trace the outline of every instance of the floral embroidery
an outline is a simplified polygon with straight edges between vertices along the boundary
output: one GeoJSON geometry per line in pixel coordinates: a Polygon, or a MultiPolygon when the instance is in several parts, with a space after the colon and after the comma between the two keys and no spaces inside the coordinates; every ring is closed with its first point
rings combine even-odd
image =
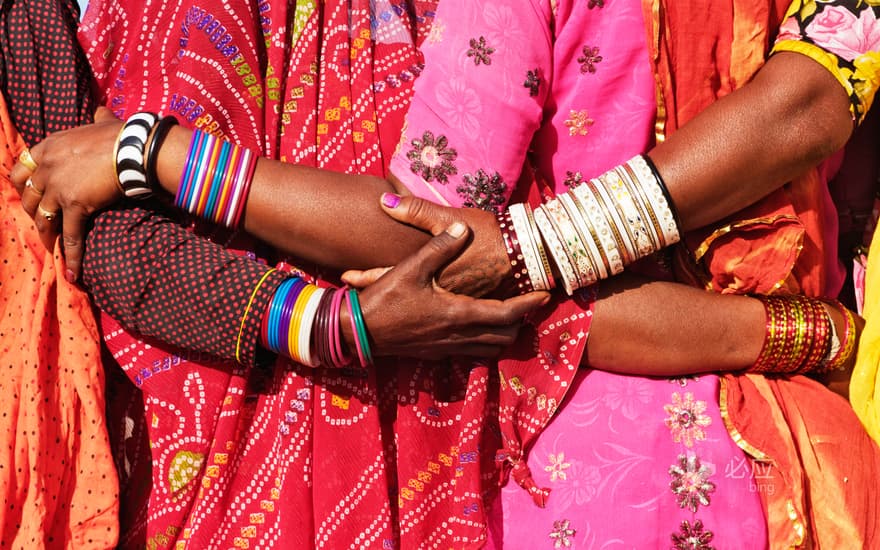
{"type": "Polygon", "coordinates": [[[467,56],[474,58],[474,64],[478,67],[480,64],[491,65],[491,55],[496,51],[486,43],[485,37],[480,36],[478,40],[474,38],[470,39],[470,48],[467,52],[467,56]]]}
{"type": "Polygon", "coordinates": [[[581,73],[590,73],[592,74],[596,72],[596,64],[600,63],[603,59],[599,54],[599,47],[592,47],[584,45],[582,50],[583,54],[582,56],[578,57],[577,61],[581,64],[581,73]]]}
{"type": "Polygon", "coordinates": [[[563,183],[566,187],[571,188],[581,184],[583,181],[583,177],[581,172],[577,171],[578,172],[567,171],[566,176],[563,183]]]}
{"type": "Polygon", "coordinates": [[[571,110],[569,114],[569,118],[564,122],[564,125],[569,128],[569,135],[574,136],[578,135],[585,136],[589,133],[589,127],[593,125],[595,121],[588,116],[588,111],[586,110],[577,111],[571,110]]]}
{"type": "Polygon", "coordinates": [[[689,382],[695,382],[699,380],[699,377],[695,375],[689,375],[675,378],[671,378],[667,381],[683,388],[687,386],[689,382]]]}
{"type": "Polygon", "coordinates": [[[421,176],[426,182],[437,181],[443,183],[448,183],[448,176],[457,174],[457,170],[453,162],[457,157],[457,150],[448,147],[448,139],[442,135],[435,137],[431,131],[425,131],[421,139],[413,139],[411,143],[414,149],[407,153],[407,158],[411,161],[410,168],[412,172],[421,176]]]}
{"type": "Polygon", "coordinates": [[[708,479],[712,473],[707,465],[701,463],[700,459],[696,455],[689,456],[679,455],[677,465],[672,465],[669,469],[669,473],[673,478],[669,486],[676,497],[680,508],[686,508],[695,514],[700,505],[706,506],[710,504],[710,494],[715,491],[716,485],[708,479]]]}
{"type": "Polygon", "coordinates": [[[604,6],[604,0],[589,0],[588,7],[588,9],[593,9],[596,7],[603,8],[604,6]]]}
{"type": "Polygon", "coordinates": [[[426,38],[426,41],[431,44],[435,44],[441,42],[443,39],[443,35],[446,28],[445,23],[439,20],[435,20],[432,25],[430,30],[426,38]]]}
{"type": "Polygon", "coordinates": [[[619,411],[626,419],[633,420],[639,415],[639,411],[643,410],[642,406],[650,402],[653,394],[651,384],[643,379],[632,377],[616,377],[608,382],[603,400],[604,404],[612,411],[619,411]]]}
{"type": "Polygon", "coordinates": [[[671,535],[675,550],[715,550],[709,544],[714,537],[713,532],[704,530],[702,520],[697,520],[692,524],[686,520],[681,523],[679,533],[671,535]]]}
{"type": "Polygon", "coordinates": [[[550,539],[554,541],[554,549],[569,548],[572,546],[572,539],[576,534],[576,530],[570,527],[570,521],[566,519],[564,520],[556,520],[553,525],[553,529],[549,535],[550,539]]]}
{"type": "Polygon", "coordinates": [[[550,465],[544,467],[544,470],[551,473],[550,481],[554,482],[558,480],[566,480],[566,474],[565,470],[571,466],[571,463],[565,461],[564,453],[560,452],[558,455],[550,454],[548,458],[550,465]]]}
{"type": "Polygon", "coordinates": [[[680,393],[675,392],[672,397],[673,403],[664,406],[664,410],[670,416],[663,422],[670,428],[675,442],[683,442],[686,447],[692,447],[695,441],[704,440],[706,436],[704,428],[711,424],[711,417],[703,414],[707,408],[706,401],[695,401],[692,393],[686,392],[683,402],[680,393]]]}
{"type": "Polygon", "coordinates": [[[536,69],[527,71],[526,79],[523,86],[529,90],[530,97],[534,97],[538,95],[541,81],[539,70],[537,67],[536,69]]]}
{"type": "Polygon", "coordinates": [[[574,504],[580,506],[590,502],[598,495],[603,485],[603,478],[601,470],[596,466],[577,461],[573,463],[569,471],[567,471],[565,480],[560,482],[554,489],[554,495],[558,496],[563,509],[574,504]]]}
{"type": "Polygon", "coordinates": [[[457,187],[456,191],[465,198],[463,206],[470,208],[476,208],[499,214],[499,209],[505,202],[504,194],[507,188],[498,171],[490,177],[484,170],[479,169],[476,175],[464,174],[463,183],[457,187]]]}
{"type": "Polygon", "coordinates": [[[442,115],[449,127],[462,129],[466,137],[476,138],[480,133],[482,117],[482,102],[479,94],[473,89],[468,87],[465,80],[453,78],[448,81],[439,83],[435,92],[437,104],[443,108],[442,115]]]}

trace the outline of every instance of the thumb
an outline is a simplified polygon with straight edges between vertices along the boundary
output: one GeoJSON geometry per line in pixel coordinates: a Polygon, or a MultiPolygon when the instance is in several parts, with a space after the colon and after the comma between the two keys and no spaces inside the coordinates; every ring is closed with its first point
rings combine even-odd
{"type": "Polygon", "coordinates": [[[374,283],[386,273],[392,269],[392,267],[381,267],[367,270],[348,270],[342,274],[341,279],[343,282],[355,288],[361,289],[374,283]]]}
{"type": "Polygon", "coordinates": [[[95,110],[94,120],[96,123],[105,121],[116,120],[116,118],[112,111],[106,107],[100,106],[95,110]]]}
{"type": "Polygon", "coordinates": [[[436,236],[444,232],[454,220],[450,213],[456,210],[441,206],[426,200],[411,196],[402,197],[392,193],[383,193],[381,200],[383,210],[391,217],[397,221],[427,231],[436,236]]]}
{"type": "Polygon", "coordinates": [[[467,241],[468,228],[463,222],[455,222],[447,229],[431,239],[415,254],[406,259],[397,266],[395,272],[404,274],[410,271],[416,271],[418,283],[428,285],[433,283],[434,275],[439,269],[460,252],[467,241]]]}

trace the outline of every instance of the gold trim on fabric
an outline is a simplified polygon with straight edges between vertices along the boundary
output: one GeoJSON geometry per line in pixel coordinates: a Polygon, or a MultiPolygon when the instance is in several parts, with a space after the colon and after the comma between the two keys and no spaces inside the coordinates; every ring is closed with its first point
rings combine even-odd
{"type": "Polygon", "coordinates": [[[723,422],[729,434],[734,441],[742,450],[755,459],[764,462],[768,462],[776,466],[774,461],[767,455],[756,447],[747,442],[742,435],[733,424],[729,416],[727,380],[723,377],[719,377],[719,398],[720,414],[723,422]]]}
{"type": "Polygon", "coordinates": [[[705,239],[700,244],[694,252],[694,260],[699,262],[708,250],[712,243],[719,238],[729,233],[735,229],[739,229],[747,226],[760,224],[771,225],[783,219],[801,222],[797,216],[789,214],[781,214],[775,216],[742,220],[726,225],[717,229],[705,239]]]}

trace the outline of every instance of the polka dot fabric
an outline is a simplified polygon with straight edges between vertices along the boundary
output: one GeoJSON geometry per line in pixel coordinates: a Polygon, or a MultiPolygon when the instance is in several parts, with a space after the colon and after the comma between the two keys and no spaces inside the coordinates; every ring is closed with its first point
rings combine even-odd
{"type": "Polygon", "coordinates": [[[252,261],[247,256],[237,255],[210,241],[202,239],[174,222],[148,210],[132,208],[105,213],[96,219],[95,226],[88,236],[83,278],[98,307],[130,329],[146,337],[153,337],[167,344],[193,349],[221,358],[241,357],[242,363],[253,365],[262,316],[275,289],[287,276],[275,270],[263,279],[269,269],[266,265],[252,261]]]}
{"type": "Polygon", "coordinates": [[[118,535],[118,486],[104,419],[104,385],[96,325],[86,294],[63,279],[63,264],[58,252],[46,253],[7,176],[25,142],[13,127],[4,102],[0,97],[0,268],[0,451],[0,548],[106,548],[114,545],[118,535]]]}
{"type": "Polygon", "coordinates": [[[91,73],[84,54],[78,46],[76,34],[79,10],[76,0],[10,0],[2,2],[0,33],[0,80],[12,122],[28,144],[34,145],[49,133],[69,128],[71,124],[89,121],[95,106],[91,94],[91,73]]]}

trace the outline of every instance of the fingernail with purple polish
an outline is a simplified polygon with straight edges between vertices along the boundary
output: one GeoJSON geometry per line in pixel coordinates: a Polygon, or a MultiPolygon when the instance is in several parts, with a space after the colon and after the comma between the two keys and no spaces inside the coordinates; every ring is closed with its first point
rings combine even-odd
{"type": "Polygon", "coordinates": [[[73,271],[69,269],[66,269],[65,274],[65,278],[68,282],[72,284],[76,282],[76,277],[73,271]]]}
{"type": "Polygon", "coordinates": [[[401,201],[401,197],[398,195],[390,193],[383,193],[381,200],[383,205],[388,208],[394,209],[399,205],[401,201]]]}

